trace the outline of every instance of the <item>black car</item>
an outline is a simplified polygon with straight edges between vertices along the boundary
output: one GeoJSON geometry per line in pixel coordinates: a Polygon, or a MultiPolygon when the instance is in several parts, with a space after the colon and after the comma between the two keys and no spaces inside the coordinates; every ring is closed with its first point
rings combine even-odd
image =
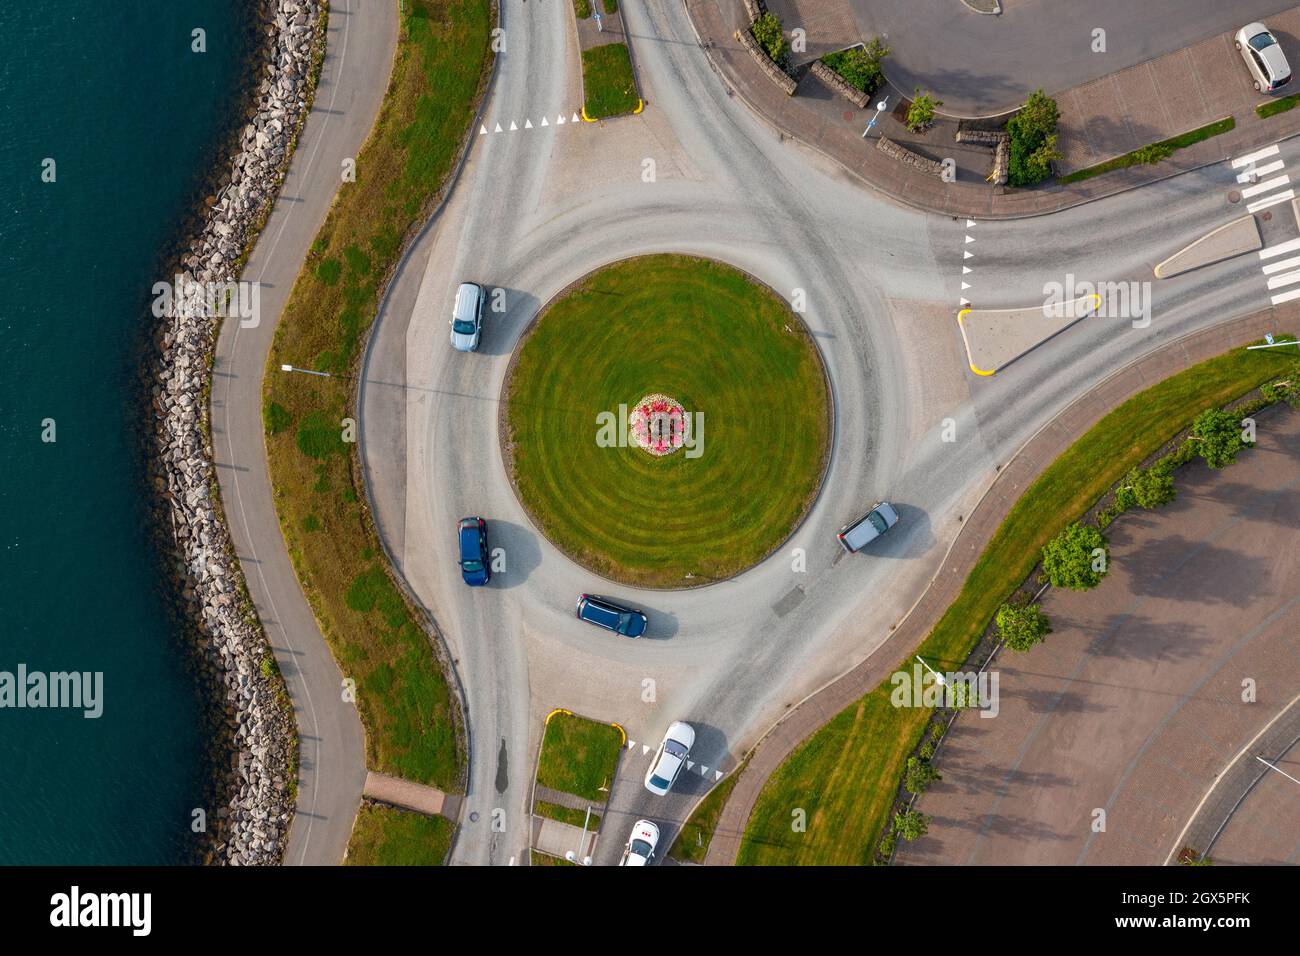
{"type": "Polygon", "coordinates": [[[459,520],[458,529],[459,564],[465,584],[472,586],[482,586],[487,584],[491,576],[486,521],[480,517],[470,517],[459,520]]]}
{"type": "Polygon", "coordinates": [[[638,609],[630,609],[598,596],[583,594],[577,600],[576,614],[579,619],[591,623],[629,638],[637,638],[643,634],[648,622],[645,614],[638,609]]]}

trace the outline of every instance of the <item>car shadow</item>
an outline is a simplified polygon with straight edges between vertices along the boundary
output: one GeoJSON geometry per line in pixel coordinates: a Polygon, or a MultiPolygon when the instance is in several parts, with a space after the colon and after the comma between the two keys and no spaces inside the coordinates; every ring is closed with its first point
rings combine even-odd
{"type": "Polygon", "coordinates": [[[501,549],[505,564],[503,570],[495,570],[489,583],[489,588],[508,589],[520,586],[541,563],[541,550],[537,540],[536,532],[529,528],[505,521],[495,521],[488,517],[489,548],[491,553],[501,549]]]}
{"type": "Polygon", "coordinates": [[[488,355],[505,355],[512,352],[520,335],[537,313],[540,303],[536,296],[522,290],[483,283],[487,293],[487,301],[484,312],[483,329],[478,352],[488,355]],[[504,304],[505,310],[498,313],[492,309],[498,301],[504,304]]]}

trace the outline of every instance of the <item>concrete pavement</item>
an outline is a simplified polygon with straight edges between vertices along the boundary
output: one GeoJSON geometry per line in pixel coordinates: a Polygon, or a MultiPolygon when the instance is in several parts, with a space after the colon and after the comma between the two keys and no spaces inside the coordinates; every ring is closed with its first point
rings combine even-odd
{"type": "Polygon", "coordinates": [[[364,732],[354,706],[342,700],[340,672],[304,598],[283,542],[268,479],[261,410],[262,376],[275,328],[296,276],[339,186],[343,158],[355,157],[374,120],[386,88],[397,37],[397,10],[391,0],[332,0],[326,53],[313,107],[273,211],[247,264],[242,278],[261,283],[261,323],[249,329],[228,321],[218,340],[211,398],[211,426],[214,458],[227,522],[253,601],[288,687],[299,729],[300,757],[297,806],[285,855],[286,864],[337,865],[343,860],[366,777],[364,732]]]}

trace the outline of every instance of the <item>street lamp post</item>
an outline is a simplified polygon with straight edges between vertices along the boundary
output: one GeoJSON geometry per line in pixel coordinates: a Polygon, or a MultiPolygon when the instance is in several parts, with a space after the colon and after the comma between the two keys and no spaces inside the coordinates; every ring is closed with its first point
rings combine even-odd
{"type": "Polygon", "coordinates": [[[1294,340],[1276,341],[1272,333],[1265,334],[1265,344],[1261,345],[1246,346],[1247,350],[1254,350],[1277,347],[1291,346],[1300,345],[1300,340],[1294,340]]]}
{"type": "Polygon", "coordinates": [[[591,806],[588,804],[581,837],[576,851],[567,851],[565,854],[565,859],[572,863],[585,866],[591,866],[592,860],[590,856],[584,856],[579,864],[578,853],[582,850],[586,840],[587,831],[591,814],[591,806]]]}
{"type": "Polygon", "coordinates": [[[884,99],[876,103],[876,112],[872,117],[862,135],[862,138],[866,138],[868,134],[876,125],[880,114],[888,108],[888,95],[884,99]]]}
{"type": "Polygon", "coordinates": [[[281,370],[285,372],[294,372],[322,377],[330,378],[334,377],[331,373],[300,368],[295,367],[289,364],[281,364],[281,370]]]}
{"type": "Polygon", "coordinates": [[[915,659],[920,662],[925,669],[934,676],[937,684],[943,686],[947,683],[944,675],[936,671],[927,664],[919,654],[915,655],[915,659]]]}

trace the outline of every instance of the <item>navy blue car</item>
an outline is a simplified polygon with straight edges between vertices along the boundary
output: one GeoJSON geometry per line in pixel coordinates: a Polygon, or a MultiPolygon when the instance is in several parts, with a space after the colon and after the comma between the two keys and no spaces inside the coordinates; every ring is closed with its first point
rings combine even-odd
{"type": "Polygon", "coordinates": [[[647,619],[643,611],[624,607],[608,600],[597,596],[582,594],[577,600],[576,613],[579,619],[630,638],[637,638],[643,634],[647,625],[647,619]]]}
{"type": "Polygon", "coordinates": [[[463,579],[468,586],[485,586],[490,579],[489,554],[486,521],[481,517],[469,517],[460,520],[458,527],[459,563],[463,579]]]}

